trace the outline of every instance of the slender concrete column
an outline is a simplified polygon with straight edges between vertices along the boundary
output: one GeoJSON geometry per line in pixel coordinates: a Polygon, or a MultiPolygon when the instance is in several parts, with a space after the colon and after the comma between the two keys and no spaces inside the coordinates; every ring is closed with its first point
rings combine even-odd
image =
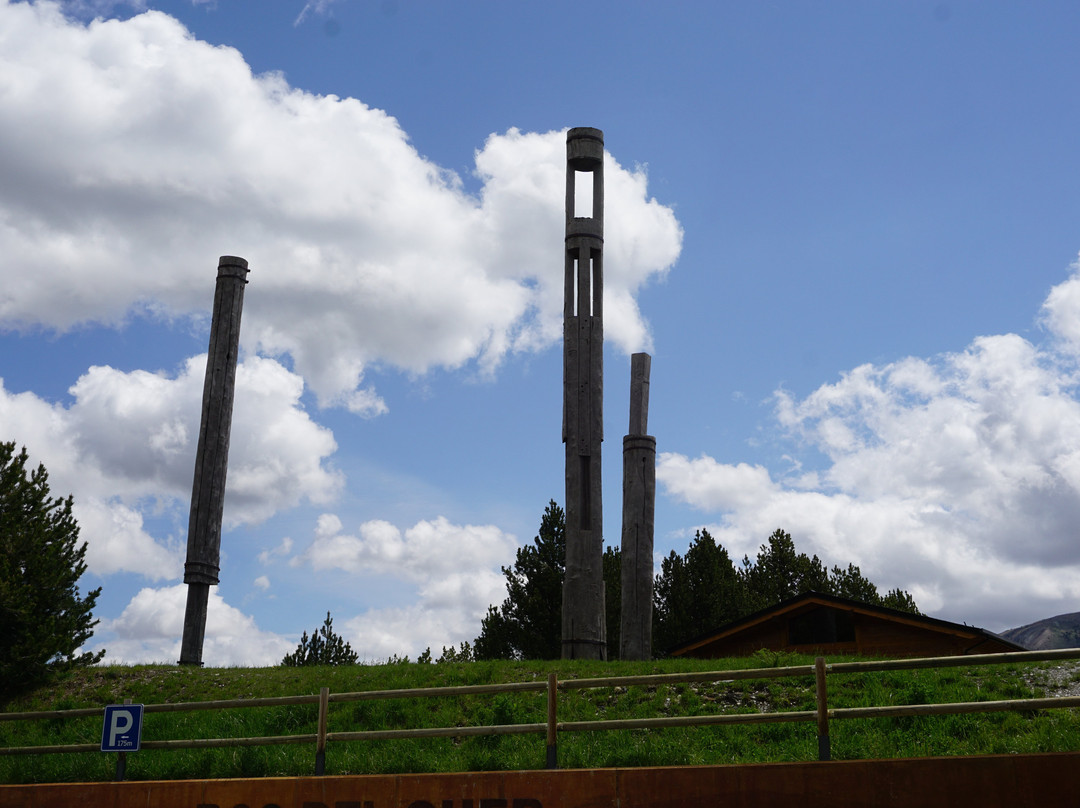
{"type": "Polygon", "coordinates": [[[603,436],[602,382],[603,370],[603,132],[592,128],[569,129],[567,136],[566,222],[564,280],[564,391],[563,434],[566,456],[566,560],[562,616],[562,658],[606,659],[605,605],[602,560],[603,547],[602,524],[601,447],[603,436]],[[591,209],[577,211],[578,199],[578,181],[591,183],[591,209]]]}
{"type": "Polygon", "coordinates": [[[623,439],[623,501],[621,555],[621,591],[620,658],[626,660],[646,660],[652,657],[653,553],[655,493],[655,465],[656,439],[647,434],[647,427],[651,357],[643,352],[631,357],[630,415],[629,434],[623,439]]]}
{"type": "Polygon", "coordinates": [[[221,530],[243,297],[249,267],[245,259],[223,255],[219,261],[203,395],[201,419],[189,520],[187,557],[184,580],[188,587],[180,664],[201,665],[207,610],[209,586],[218,584],[221,530]]]}

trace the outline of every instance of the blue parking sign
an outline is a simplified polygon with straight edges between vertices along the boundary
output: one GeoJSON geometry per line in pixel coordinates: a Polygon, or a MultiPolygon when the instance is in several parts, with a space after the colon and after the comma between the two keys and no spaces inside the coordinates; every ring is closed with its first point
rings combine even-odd
{"type": "Polygon", "coordinates": [[[105,707],[103,732],[101,746],[101,752],[129,752],[138,751],[140,745],[143,704],[125,704],[123,705],[109,705],[105,707]]]}

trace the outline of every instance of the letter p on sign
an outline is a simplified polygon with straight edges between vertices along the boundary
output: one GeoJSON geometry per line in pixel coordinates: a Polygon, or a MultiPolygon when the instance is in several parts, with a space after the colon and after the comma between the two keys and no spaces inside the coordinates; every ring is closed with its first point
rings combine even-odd
{"type": "Polygon", "coordinates": [[[103,732],[101,746],[101,752],[129,752],[138,751],[140,745],[143,704],[126,704],[124,705],[110,705],[105,707],[103,732]]]}

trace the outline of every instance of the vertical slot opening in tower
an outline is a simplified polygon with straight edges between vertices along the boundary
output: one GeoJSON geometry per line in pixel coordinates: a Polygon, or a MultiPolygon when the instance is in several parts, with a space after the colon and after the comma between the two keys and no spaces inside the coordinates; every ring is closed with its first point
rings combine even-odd
{"type": "Polygon", "coordinates": [[[573,295],[572,316],[579,316],[579,275],[580,271],[578,258],[573,259],[573,273],[572,277],[573,295]]]}
{"type": "MultiPolygon", "coordinates": [[[[594,308],[593,293],[593,262],[591,255],[585,262],[575,258],[575,304],[574,309],[577,316],[588,317],[593,315],[594,308]]],[[[581,251],[586,254],[591,253],[587,249],[581,251]]]]}
{"type": "Polygon", "coordinates": [[[574,218],[594,218],[594,203],[593,172],[575,171],[574,180],[575,199],[574,204],[574,218]]]}

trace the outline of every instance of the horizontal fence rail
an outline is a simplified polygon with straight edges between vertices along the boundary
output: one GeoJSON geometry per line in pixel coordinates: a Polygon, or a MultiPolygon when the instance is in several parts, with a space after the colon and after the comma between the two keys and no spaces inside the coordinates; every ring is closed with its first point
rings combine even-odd
{"type": "MultiPolygon", "coordinates": [[[[559,680],[553,672],[545,681],[331,693],[324,687],[319,694],[143,705],[145,714],[303,705],[317,705],[317,733],[207,739],[142,740],[141,750],[169,750],[297,744],[316,745],[315,774],[323,774],[327,743],[421,738],[535,734],[547,735],[547,768],[557,768],[557,733],[672,728],[745,724],[817,722],[820,761],[830,759],[828,725],[833,720],[1042,710],[1080,707],[1080,696],[952,703],[829,708],[827,693],[827,675],[1024,663],[1080,659],[1080,648],[996,654],[830,663],[820,657],[811,665],[559,680]],[[581,721],[558,721],[558,691],[609,688],[647,687],[707,682],[724,683],[754,679],[775,679],[790,677],[813,678],[815,690],[815,709],[581,721]],[[412,698],[436,698],[547,691],[547,721],[529,723],[328,732],[328,705],[352,702],[412,698]]],[[[64,710],[0,713],[0,722],[71,719],[104,716],[104,707],[64,710]]],[[[99,743],[0,747],[0,755],[30,755],[99,752],[99,743]]],[[[122,779],[125,753],[118,753],[117,779],[122,779]]]]}

